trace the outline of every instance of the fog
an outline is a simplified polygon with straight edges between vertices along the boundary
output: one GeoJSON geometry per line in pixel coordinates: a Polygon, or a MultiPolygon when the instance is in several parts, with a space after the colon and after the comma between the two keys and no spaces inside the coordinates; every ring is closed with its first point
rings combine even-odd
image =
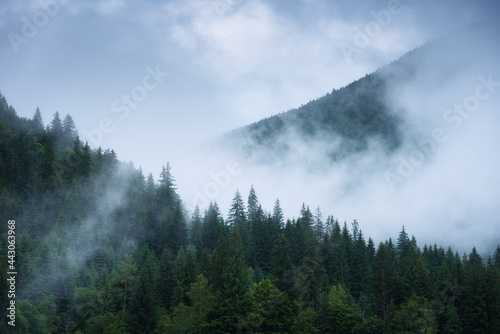
{"type": "Polygon", "coordinates": [[[418,56],[411,58],[416,67],[415,76],[390,87],[385,102],[402,120],[399,130],[403,135],[403,144],[394,152],[388,153],[376,138],[371,139],[368,150],[350,155],[343,160],[332,162],[327,155],[337,143],[318,138],[306,141],[292,129],[281,134],[279,140],[290,145],[291,150],[259,154],[250,157],[240,152],[227,152],[227,148],[206,144],[201,148],[190,150],[178,173],[179,191],[187,207],[192,209],[197,203],[203,209],[210,200],[217,202],[226,217],[233,195],[237,189],[246,197],[252,184],[264,209],[271,211],[276,198],[280,199],[286,218],[298,217],[303,202],[313,210],[320,206],[324,218],[331,214],[341,222],[358,220],[363,233],[378,242],[391,237],[396,238],[403,225],[408,233],[415,236],[420,245],[436,243],[444,247],[451,246],[455,251],[468,252],[475,245],[481,253],[490,253],[500,241],[499,217],[500,213],[500,154],[498,148],[500,142],[499,125],[500,85],[499,48],[494,43],[499,25],[490,24],[458,31],[445,39],[431,43],[432,47],[416,51],[418,56]],[[182,176],[187,170],[189,177],[182,176]]]}
{"type": "MultiPolygon", "coordinates": [[[[500,96],[498,56],[498,24],[492,25],[481,34],[468,33],[466,26],[489,17],[497,21],[499,4],[494,1],[359,1],[355,2],[307,1],[221,0],[209,4],[194,0],[153,1],[133,2],[100,0],[92,2],[55,0],[47,3],[6,1],[0,4],[0,28],[5,38],[0,40],[0,90],[21,116],[31,117],[38,106],[47,125],[56,110],[74,117],[82,140],[88,140],[91,146],[114,149],[120,160],[133,162],[158,179],[161,167],[169,161],[185,206],[191,212],[197,204],[203,211],[210,201],[217,201],[225,218],[236,189],[246,197],[251,186],[255,188],[263,208],[270,211],[278,197],[288,218],[298,217],[302,203],[349,224],[356,218],[365,235],[380,241],[397,235],[403,225],[421,243],[435,243],[468,252],[474,244],[483,254],[499,243],[498,212],[499,195],[498,110],[500,96]],[[371,138],[368,149],[332,163],[327,154],[340,144],[341,139],[310,138],[306,140],[292,128],[281,134],[279,140],[293,148],[286,151],[263,152],[250,157],[219,144],[224,132],[301,105],[334,89],[338,89],[401,56],[410,49],[454,31],[454,37],[445,44],[428,51],[414,65],[416,75],[409,80],[395,84],[384,98],[394,114],[404,121],[398,126],[404,142],[395,152],[389,152],[377,138],[371,138]],[[136,92],[135,104],[124,114],[115,103],[136,92]],[[454,104],[466,104],[467,109],[456,110],[454,104]],[[151,71],[156,73],[157,85],[151,79],[151,71]],[[371,32],[370,39],[359,32],[371,32]]],[[[96,219],[90,218],[82,226],[92,227],[96,219]]]]}

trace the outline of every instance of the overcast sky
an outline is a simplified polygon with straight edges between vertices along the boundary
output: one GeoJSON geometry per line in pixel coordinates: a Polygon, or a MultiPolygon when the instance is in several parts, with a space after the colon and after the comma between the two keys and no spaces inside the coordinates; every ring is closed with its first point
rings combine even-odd
{"type": "MultiPolygon", "coordinates": [[[[198,143],[235,128],[296,107],[353,81],[398,58],[406,52],[444,34],[477,21],[497,16],[495,1],[338,1],[316,0],[287,1],[239,0],[182,0],[175,1],[73,0],[22,1],[5,0],[0,3],[0,91],[20,116],[31,117],[38,106],[47,125],[56,110],[63,116],[68,113],[74,118],[82,140],[88,140],[93,147],[114,148],[120,160],[132,162],[157,178],[163,165],[170,161],[181,195],[193,197],[193,185],[185,186],[196,172],[206,178],[209,171],[203,162],[185,158],[198,143]]],[[[223,170],[230,159],[219,162],[223,170]]]]}

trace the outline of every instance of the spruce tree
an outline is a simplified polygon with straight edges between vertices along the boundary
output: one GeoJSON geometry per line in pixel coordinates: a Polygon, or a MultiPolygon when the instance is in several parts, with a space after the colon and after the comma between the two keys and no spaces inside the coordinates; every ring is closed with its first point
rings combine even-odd
{"type": "Polygon", "coordinates": [[[256,217],[257,211],[258,210],[260,205],[259,204],[257,196],[254,188],[252,184],[249,194],[247,204],[247,218],[252,224],[256,217]]]}
{"type": "Polygon", "coordinates": [[[189,236],[190,244],[194,245],[198,251],[202,249],[202,227],[203,229],[202,218],[200,212],[199,206],[197,204],[191,217],[190,232],[189,236]]]}
{"type": "Polygon", "coordinates": [[[64,132],[63,125],[58,112],[56,111],[50,124],[50,132],[57,142],[61,142],[60,141],[63,137],[64,132]]]}
{"type": "Polygon", "coordinates": [[[283,212],[281,208],[279,199],[276,199],[273,209],[272,220],[273,218],[273,223],[281,229],[284,229],[284,217],[283,212]]]}
{"type": "Polygon", "coordinates": [[[157,318],[158,295],[156,289],[157,265],[157,260],[154,254],[146,244],[140,249],[137,262],[140,264],[137,279],[131,296],[129,312],[130,325],[134,332],[141,333],[151,333],[155,327],[157,318]]]}
{"type": "Polygon", "coordinates": [[[294,280],[293,267],[291,257],[291,253],[290,246],[286,238],[284,233],[282,233],[281,238],[275,250],[274,262],[272,272],[273,281],[277,288],[281,291],[285,292],[292,298],[295,296],[293,291],[294,285],[294,280]]]}
{"type": "Polygon", "coordinates": [[[173,293],[175,286],[175,282],[173,266],[171,260],[171,254],[167,247],[165,247],[162,253],[160,260],[158,271],[158,277],[156,287],[158,293],[158,297],[160,304],[168,310],[173,307],[173,293]]]}
{"type": "Polygon", "coordinates": [[[219,237],[226,234],[223,218],[221,217],[218,205],[214,201],[214,203],[211,202],[208,208],[205,212],[203,220],[202,241],[203,247],[210,251],[214,250],[217,244],[219,237]]]}
{"type": "Polygon", "coordinates": [[[37,107],[34,115],[32,121],[35,127],[38,131],[44,131],[44,126],[42,116],[40,111],[38,107],[37,107]]]}
{"type": "Polygon", "coordinates": [[[72,118],[69,114],[67,114],[64,119],[62,123],[62,140],[64,147],[70,147],[77,136],[76,126],[72,118]]]}

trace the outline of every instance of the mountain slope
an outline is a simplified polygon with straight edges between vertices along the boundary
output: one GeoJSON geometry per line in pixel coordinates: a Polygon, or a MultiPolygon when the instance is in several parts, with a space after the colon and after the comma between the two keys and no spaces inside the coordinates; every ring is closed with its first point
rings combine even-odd
{"type": "Polygon", "coordinates": [[[411,83],[423,74],[428,75],[427,84],[437,86],[455,80],[456,76],[464,66],[478,60],[484,51],[479,41],[498,32],[497,24],[490,22],[481,22],[429,43],[408,53],[390,64],[344,87],[290,111],[270,117],[228,133],[223,140],[230,143],[230,148],[244,153],[248,157],[271,159],[276,152],[297,154],[296,145],[297,140],[306,145],[314,146],[320,143],[325,146],[325,154],[334,161],[369,149],[371,143],[375,143],[386,152],[392,152],[399,148],[405,140],[418,135],[404,127],[405,119],[405,111],[394,100],[399,87],[411,83]],[[471,40],[478,41],[478,45],[470,45],[471,40]]]}

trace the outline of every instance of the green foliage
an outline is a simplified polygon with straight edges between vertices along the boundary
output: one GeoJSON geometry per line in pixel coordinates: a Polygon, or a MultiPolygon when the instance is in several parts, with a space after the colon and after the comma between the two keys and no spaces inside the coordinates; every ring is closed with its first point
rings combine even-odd
{"type": "Polygon", "coordinates": [[[436,318],[434,313],[430,308],[429,304],[426,298],[413,295],[408,301],[395,310],[391,316],[392,320],[388,325],[390,332],[397,333],[425,333],[429,334],[438,333],[438,327],[436,318]]]}
{"type": "MultiPolygon", "coordinates": [[[[234,333],[238,332],[275,333],[500,333],[500,245],[489,258],[480,256],[475,248],[465,257],[437,245],[420,247],[402,228],[395,246],[391,239],[381,242],[376,250],[372,238],[366,241],[356,220],[350,229],[329,215],[324,222],[319,207],[314,213],[304,204],[297,219],[286,221],[278,199],[270,214],[259,203],[255,189],[251,187],[246,209],[240,194],[236,193],[226,224],[216,203],[211,203],[202,215],[198,207],[192,215],[189,228],[183,203],[178,195],[169,164],[162,168],[158,184],[131,165],[119,162],[113,150],[93,149],[77,137],[72,119],[67,115],[62,122],[57,112],[46,130],[39,109],[32,119],[21,119],[0,94],[0,212],[16,222],[16,268],[21,274],[16,282],[16,328],[8,327],[6,317],[0,319],[0,333],[234,333]]],[[[356,83],[341,93],[333,92],[330,106],[344,106],[345,93],[351,91],[362,97],[344,116],[362,123],[369,136],[387,121],[382,110],[377,110],[369,117],[358,112],[367,102],[379,107],[375,93],[383,90],[383,83],[372,75],[368,79],[375,92],[359,93],[365,83],[356,83]]],[[[351,138],[356,129],[344,118],[342,134],[350,140],[351,150],[361,150],[366,136],[351,138]]],[[[0,303],[7,304],[6,260],[0,263],[0,303]]],[[[272,131],[286,125],[277,117],[272,122],[267,134],[255,134],[263,144],[272,136],[272,131]]],[[[301,124],[301,130],[312,135],[322,132],[312,121],[301,124]]],[[[336,127],[331,121],[337,116],[323,114],[325,130],[336,127]]],[[[0,247],[6,249],[6,228],[0,227],[0,247]]],[[[295,113],[301,118],[301,113],[315,106],[316,102],[295,113]]],[[[387,129],[388,146],[395,134],[387,129]]]]}
{"type": "Polygon", "coordinates": [[[295,321],[294,308],[286,293],[280,291],[272,284],[270,280],[264,280],[257,284],[254,284],[252,294],[252,309],[241,322],[242,329],[248,331],[253,331],[259,333],[289,333],[295,321]]]}
{"type": "Polygon", "coordinates": [[[291,260],[291,253],[290,246],[286,238],[284,232],[276,248],[275,253],[273,271],[273,278],[276,286],[279,290],[287,293],[291,297],[295,296],[293,291],[295,283],[294,278],[292,261],[291,260]]]}

